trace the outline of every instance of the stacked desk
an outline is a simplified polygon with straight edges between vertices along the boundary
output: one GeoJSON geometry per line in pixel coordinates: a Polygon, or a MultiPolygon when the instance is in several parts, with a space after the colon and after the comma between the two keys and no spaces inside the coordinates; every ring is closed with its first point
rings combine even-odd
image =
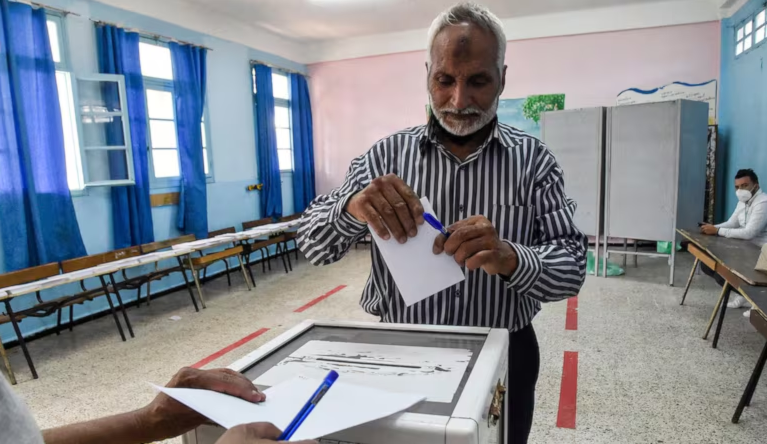
{"type": "MultiPolygon", "coordinates": [[[[41,280],[0,289],[0,302],[4,302],[8,310],[8,315],[12,317],[14,312],[10,308],[10,300],[26,295],[91,278],[100,278],[109,275],[113,282],[112,273],[158,262],[168,259],[184,257],[187,261],[191,261],[191,253],[217,247],[234,242],[239,242],[271,236],[288,230],[300,224],[299,219],[285,222],[271,224],[236,233],[230,233],[210,238],[174,245],[171,250],[155,252],[110,262],[81,270],[57,275],[41,280]]],[[[15,379],[0,339],[0,356],[8,369],[11,382],[15,384],[15,379]]],[[[36,373],[24,346],[25,356],[36,379],[36,373]]],[[[19,340],[23,344],[23,336],[14,321],[15,330],[19,340]]],[[[198,286],[198,298],[203,301],[202,288],[198,286]]]]}

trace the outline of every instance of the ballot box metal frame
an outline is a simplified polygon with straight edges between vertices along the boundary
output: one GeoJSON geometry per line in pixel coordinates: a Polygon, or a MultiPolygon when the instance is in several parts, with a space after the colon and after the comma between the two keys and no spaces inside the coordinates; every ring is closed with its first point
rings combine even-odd
{"type": "MultiPolygon", "coordinates": [[[[368,444],[401,443],[436,444],[473,444],[496,442],[500,444],[507,442],[506,416],[508,399],[504,396],[498,424],[491,427],[490,407],[497,394],[498,384],[507,387],[509,330],[492,328],[337,321],[322,321],[306,320],[231,364],[227,368],[240,372],[253,381],[309,341],[320,340],[445,348],[464,348],[472,350],[472,357],[453,396],[452,403],[424,401],[401,413],[324,437],[322,442],[349,444],[361,443],[368,444]]],[[[184,435],[184,444],[212,444],[224,432],[219,426],[205,425],[184,435]]]]}

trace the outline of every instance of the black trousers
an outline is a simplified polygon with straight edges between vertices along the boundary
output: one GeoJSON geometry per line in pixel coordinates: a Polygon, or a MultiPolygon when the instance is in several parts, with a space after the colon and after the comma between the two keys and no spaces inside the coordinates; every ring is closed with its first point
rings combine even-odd
{"type": "Polygon", "coordinates": [[[724,285],[726,281],[722,277],[709,267],[706,265],[702,263],[700,263],[699,267],[703,273],[715,279],[715,280],[720,286],[724,286],[724,285]]]}
{"type": "Polygon", "coordinates": [[[510,333],[509,352],[508,395],[508,408],[506,425],[510,444],[526,444],[532,427],[535,398],[535,390],[540,368],[540,356],[537,338],[532,324],[518,331],[510,333]]]}

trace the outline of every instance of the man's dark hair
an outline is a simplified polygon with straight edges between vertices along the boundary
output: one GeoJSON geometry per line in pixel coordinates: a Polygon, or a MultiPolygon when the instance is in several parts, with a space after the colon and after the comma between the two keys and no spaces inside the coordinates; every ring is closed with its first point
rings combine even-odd
{"type": "Polygon", "coordinates": [[[753,183],[758,184],[759,184],[759,181],[757,176],[755,172],[751,169],[741,169],[736,173],[735,178],[736,179],[740,179],[746,177],[750,178],[753,183]]]}

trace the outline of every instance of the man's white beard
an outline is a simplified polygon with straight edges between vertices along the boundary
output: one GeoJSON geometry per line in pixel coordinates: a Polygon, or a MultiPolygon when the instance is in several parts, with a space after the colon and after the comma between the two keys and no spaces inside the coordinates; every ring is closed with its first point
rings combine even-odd
{"type": "Polygon", "coordinates": [[[475,133],[484,127],[494,119],[496,115],[499,102],[499,98],[496,99],[488,110],[482,110],[476,107],[472,106],[459,110],[447,107],[442,109],[437,109],[434,104],[430,94],[429,99],[432,112],[442,127],[451,134],[461,137],[470,135],[475,133]],[[452,123],[448,122],[446,118],[449,114],[470,115],[478,116],[470,121],[452,123]]]}

